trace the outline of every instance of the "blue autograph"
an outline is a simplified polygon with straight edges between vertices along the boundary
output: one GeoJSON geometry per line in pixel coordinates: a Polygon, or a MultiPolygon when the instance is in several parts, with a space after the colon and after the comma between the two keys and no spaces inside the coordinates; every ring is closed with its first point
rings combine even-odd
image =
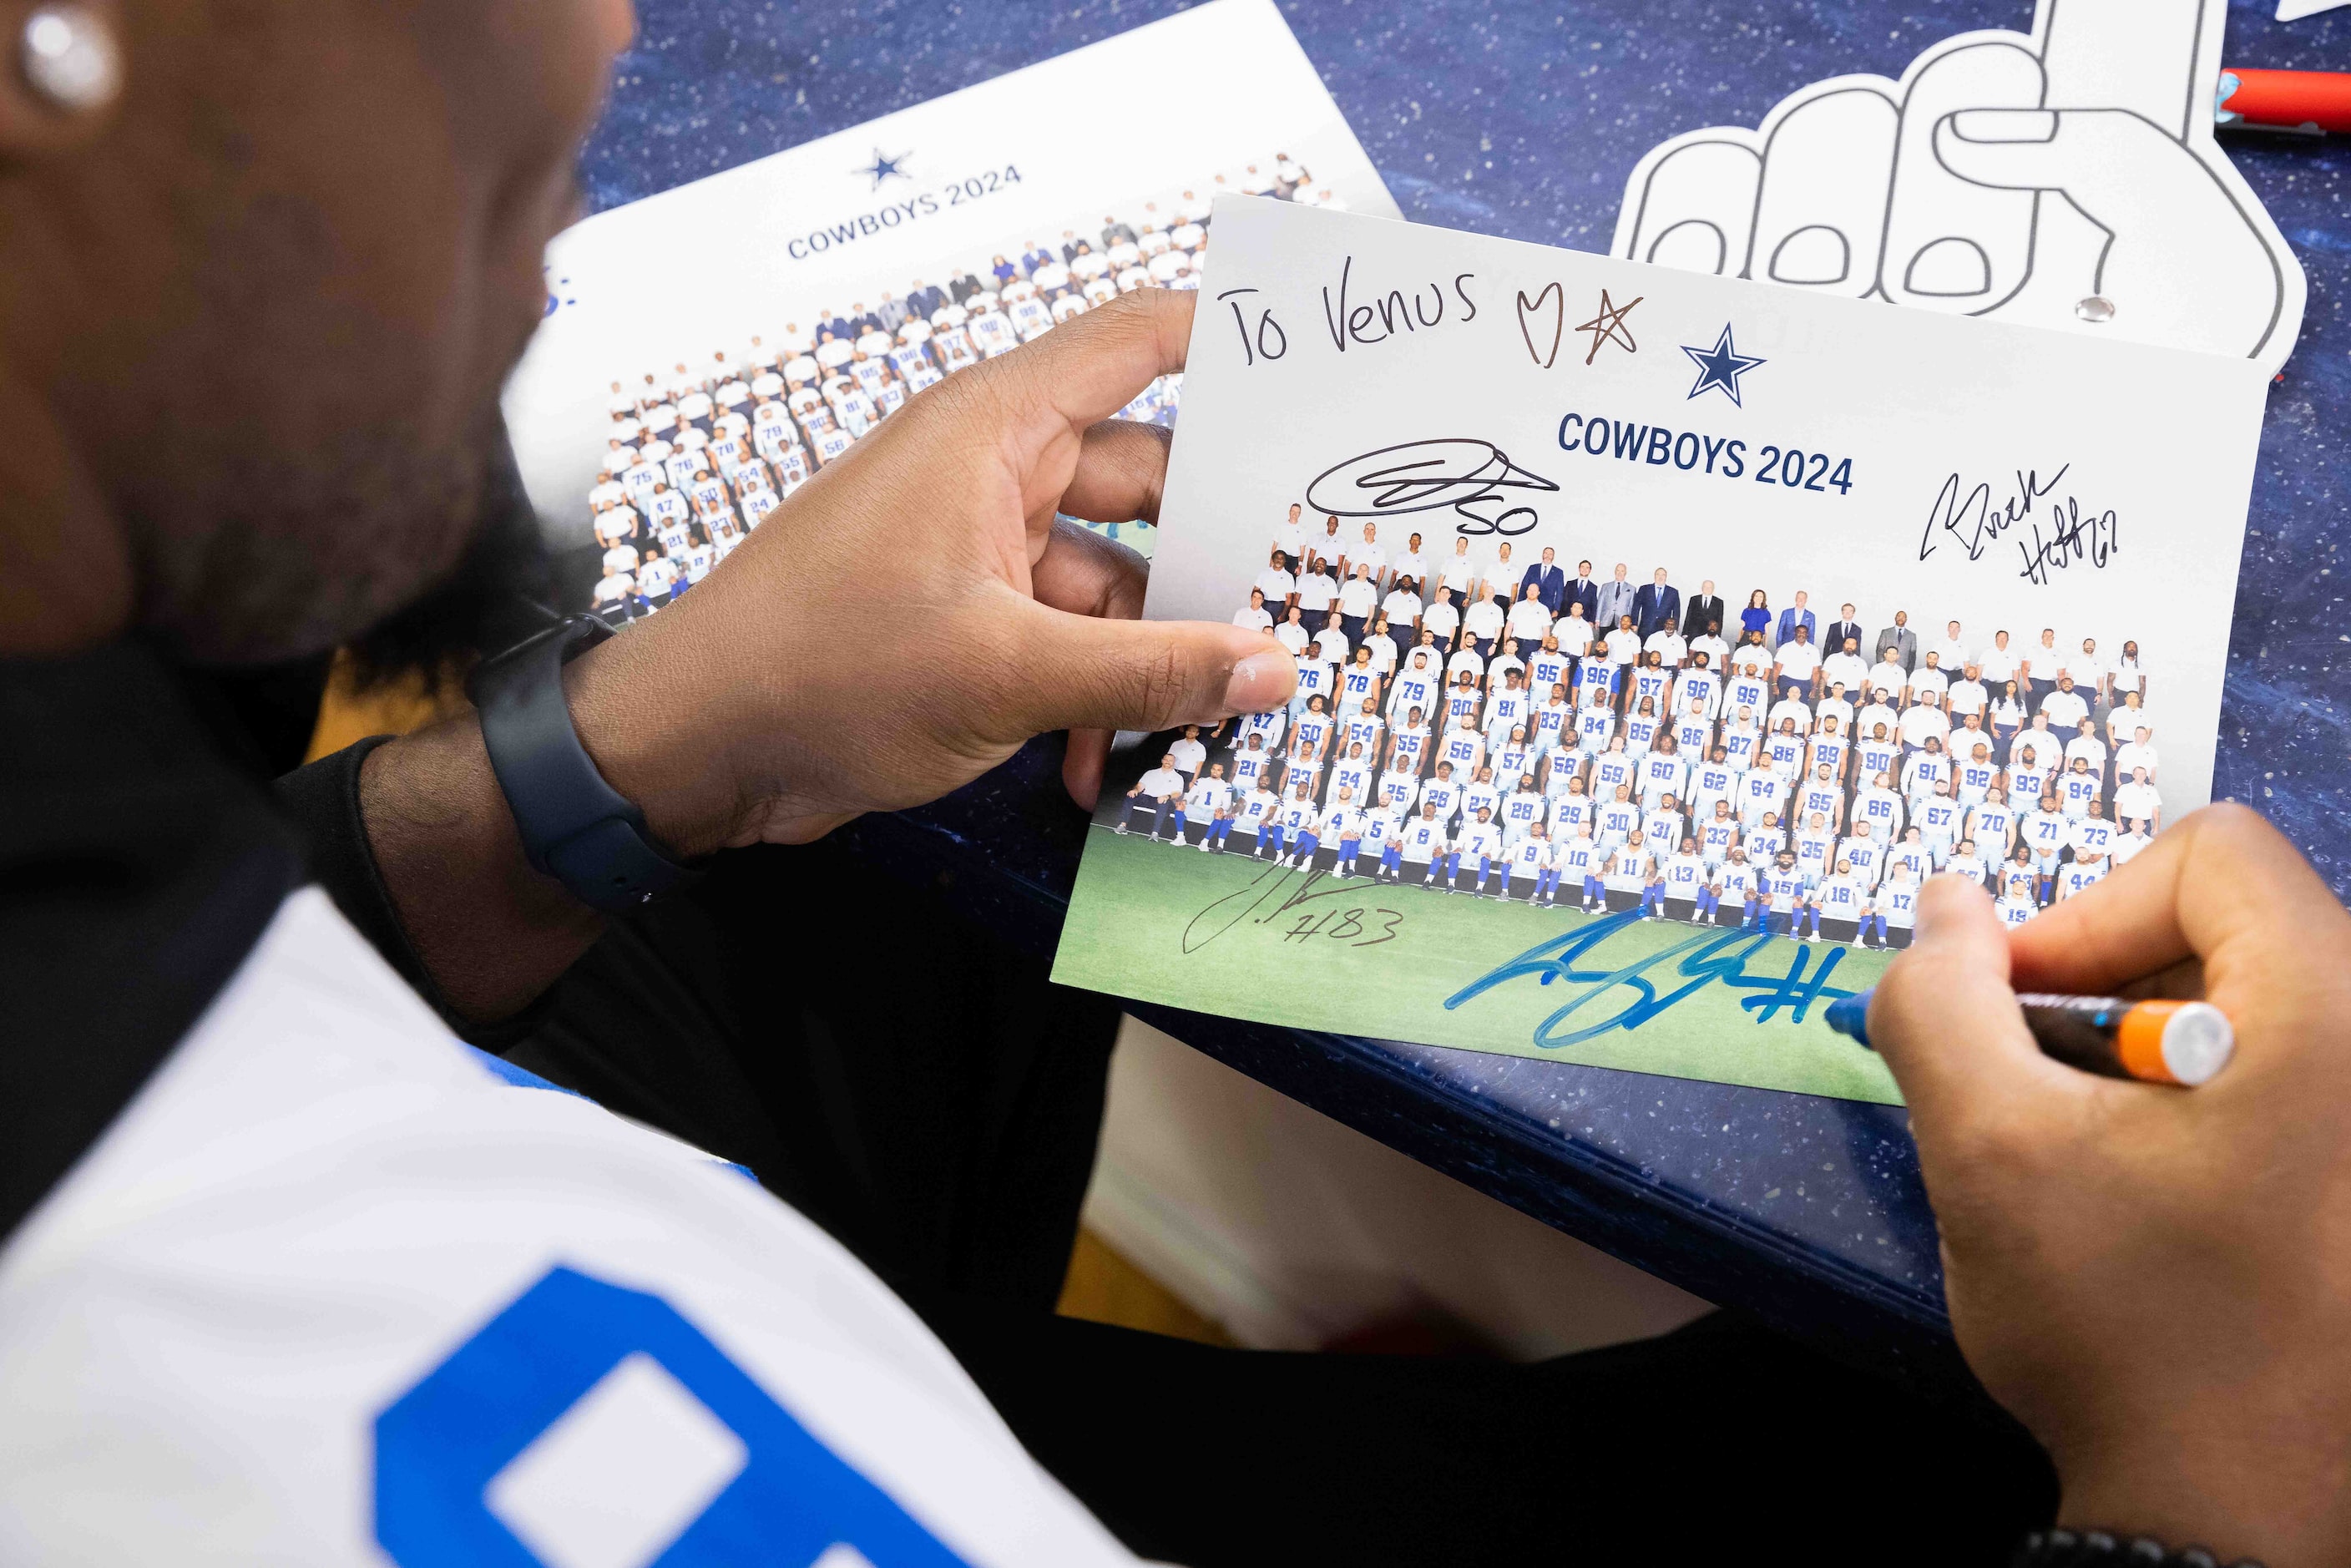
{"type": "Polygon", "coordinates": [[[1826,984],[1844,954],[1842,947],[1830,948],[1815,971],[1810,967],[1811,953],[1792,942],[1787,972],[1777,977],[1749,974],[1746,964],[1779,939],[1765,931],[1737,930],[1697,936],[1616,968],[1577,968],[1574,962],[1638,920],[1639,911],[1628,909],[1543,942],[1510,960],[1447,999],[1445,1008],[1454,1010],[1503,984],[1531,975],[1546,987],[1554,981],[1589,988],[1541,1021],[1531,1039],[1538,1049],[1556,1050],[1617,1030],[1635,1030],[1708,986],[1718,984],[1745,992],[1739,1004],[1762,1024],[1787,1009],[1790,1022],[1802,1022],[1813,1004],[1830,1002],[1857,994],[1826,984]],[[1621,988],[1633,994],[1624,1007],[1603,1020],[1564,1030],[1572,1018],[1598,998],[1621,988]],[[1669,983],[1674,976],[1687,981],[1661,993],[1658,981],[1669,983]]]}

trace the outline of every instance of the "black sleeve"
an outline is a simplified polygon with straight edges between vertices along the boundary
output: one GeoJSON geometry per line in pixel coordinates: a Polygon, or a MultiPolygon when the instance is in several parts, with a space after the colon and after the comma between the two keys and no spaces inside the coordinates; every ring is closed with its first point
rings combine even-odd
{"type": "Polygon", "coordinates": [[[548,1014],[552,988],[510,1017],[485,1023],[458,1012],[442,993],[406,932],[376,862],[364,824],[360,794],[360,773],[368,755],[394,737],[372,737],[276,779],[273,790],[279,811],[296,822],[307,842],[310,873],[354,926],[461,1040],[498,1053],[536,1029],[548,1014]]]}
{"type": "Polygon", "coordinates": [[[311,871],[343,915],[412,988],[446,1018],[455,1018],[410,940],[379,871],[363,824],[359,788],[361,766],[372,751],[393,737],[388,735],[370,737],[277,779],[273,788],[278,808],[298,824],[307,841],[311,871]]]}

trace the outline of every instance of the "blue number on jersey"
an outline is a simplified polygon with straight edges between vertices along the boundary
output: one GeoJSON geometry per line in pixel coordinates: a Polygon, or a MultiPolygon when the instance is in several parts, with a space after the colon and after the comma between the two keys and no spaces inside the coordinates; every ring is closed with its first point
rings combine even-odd
{"type": "Polygon", "coordinates": [[[822,1444],[687,1320],[661,1298],[556,1267],[430,1371],[375,1421],[375,1526],[378,1542],[402,1568],[497,1564],[538,1568],[541,1561],[485,1505],[486,1490],[496,1477],[622,1362],[635,1354],[652,1358],[740,1441],[747,1455],[742,1469],[653,1562],[660,1567],[806,1568],[837,1543],[847,1543],[877,1568],[966,1568],[964,1563],[882,1490],[822,1444]]]}

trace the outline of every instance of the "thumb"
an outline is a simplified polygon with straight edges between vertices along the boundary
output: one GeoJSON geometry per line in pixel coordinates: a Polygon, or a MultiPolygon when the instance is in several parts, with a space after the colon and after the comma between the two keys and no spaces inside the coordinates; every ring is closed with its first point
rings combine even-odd
{"type": "Polygon", "coordinates": [[[2291,255],[2274,254],[2262,226],[2193,150],[2136,112],[2101,110],[1970,110],[1951,115],[1937,124],[1934,143],[1938,160],[1961,179],[1993,187],[2057,191],[2112,237],[2093,263],[2093,276],[2067,280],[2114,303],[2116,316],[2101,331],[2130,340],[2231,355],[2257,352],[2277,329],[2291,255]]]}
{"type": "Polygon", "coordinates": [[[1296,686],[1297,661],[1272,637],[1228,624],[1200,622],[1138,622],[1071,614],[1031,604],[1027,626],[1018,628],[1017,692],[1011,706],[1024,736],[1059,729],[1160,730],[1188,724],[1211,724],[1238,713],[1263,711],[1289,699],[1296,686]]]}
{"type": "Polygon", "coordinates": [[[2027,1030],[2010,986],[2009,938],[1985,891],[1961,877],[1929,878],[1920,890],[1913,944],[1890,967],[1876,988],[1866,1020],[1870,1041],[1888,1062],[1910,1108],[1917,1130],[1928,1140],[2013,1120],[2035,1098],[2075,1076],[2041,1053],[2027,1030]]]}
{"type": "Polygon", "coordinates": [[[1945,117],[1935,128],[1934,144],[1938,160],[1962,180],[1997,188],[2060,191],[2125,245],[2163,245],[2173,235],[2191,236],[2205,225],[2241,230],[2244,223],[2224,192],[2189,147],[2137,113],[2120,110],[1969,110],[1945,117]]]}

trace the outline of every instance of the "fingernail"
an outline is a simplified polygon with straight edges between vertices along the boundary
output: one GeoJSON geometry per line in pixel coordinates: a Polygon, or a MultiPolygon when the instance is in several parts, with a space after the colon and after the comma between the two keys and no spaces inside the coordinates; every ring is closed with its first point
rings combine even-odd
{"type": "Polygon", "coordinates": [[[1295,661],[1283,651],[1269,651],[1248,656],[1235,664],[1226,687],[1224,707],[1232,712],[1260,712],[1287,698],[1294,690],[1297,674],[1295,661]]]}
{"type": "Polygon", "coordinates": [[[2055,112],[2043,110],[1979,110],[1956,112],[1949,120],[1954,134],[1962,140],[1976,142],[1999,143],[2047,142],[2054,139],[2059,120],[2055,112]]]}

